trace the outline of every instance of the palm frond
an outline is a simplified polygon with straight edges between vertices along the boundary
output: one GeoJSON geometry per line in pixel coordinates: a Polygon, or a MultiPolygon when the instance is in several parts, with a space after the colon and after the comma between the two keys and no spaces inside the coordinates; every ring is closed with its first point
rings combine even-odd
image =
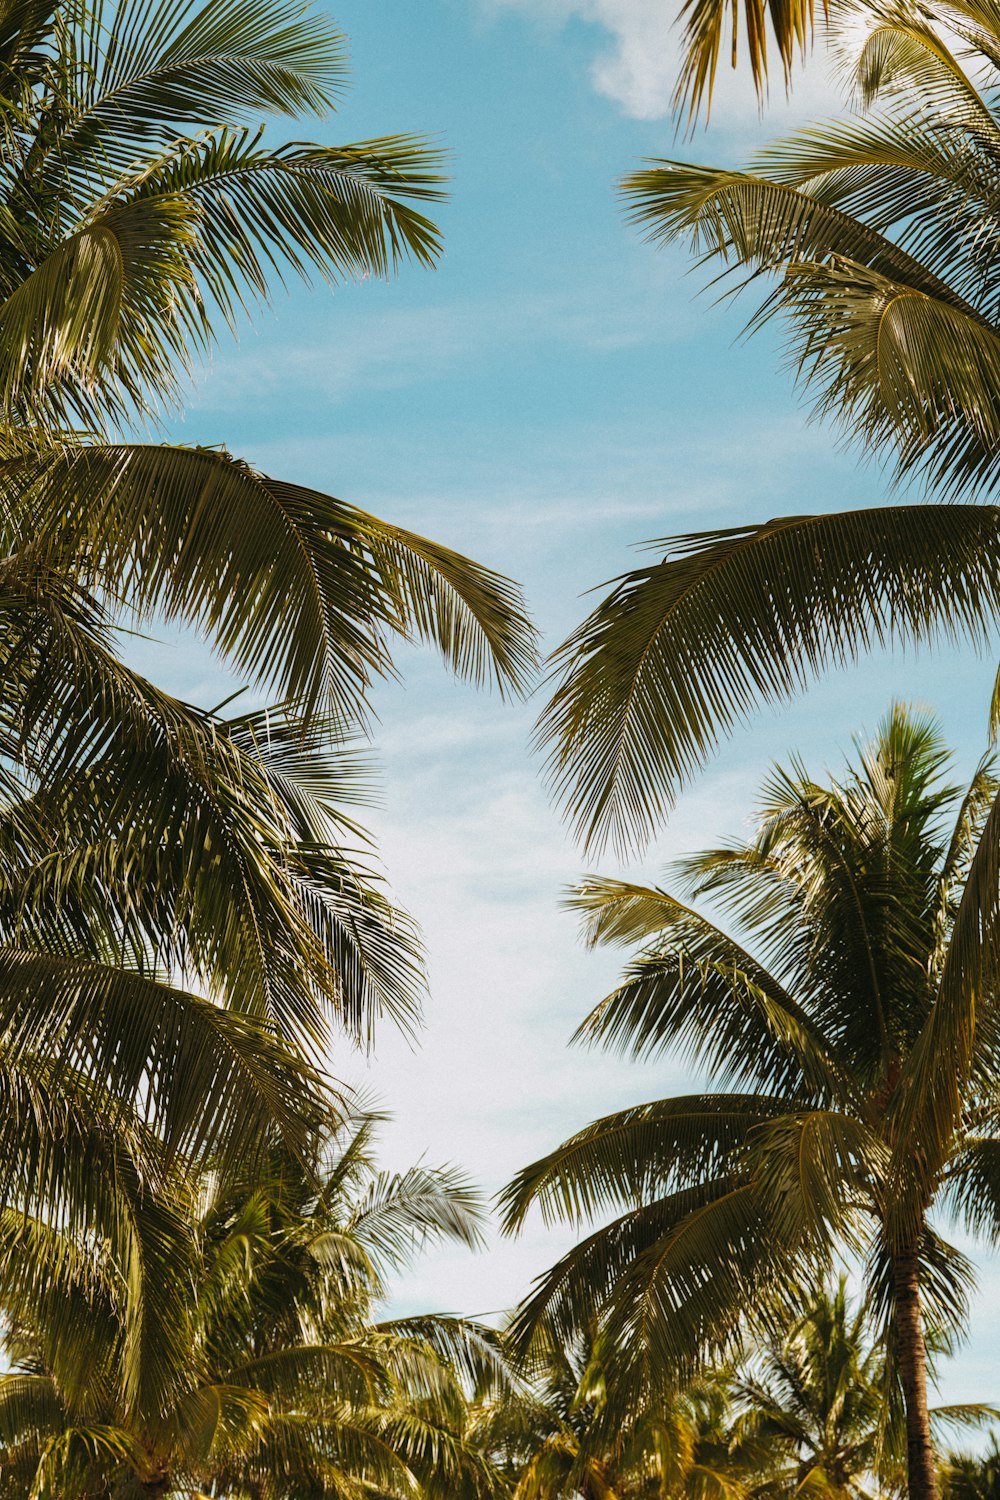
{"type": "Polygon", "coordinates": [[[356,721],[370,677],[392,670],[388,642],[393,634],[430,640],[460,675],[516,691],[527,685],[534,662],[534,633],[524,617],[517,586],[452,551],[314,490],[268,478],[218,450],[119,444],[65,452],[26,472],[23,463],[6,470],[9,506],[41,510],[61,536],[68,522],[85,557],[99,561],[104,579],[146,619],[152,611],[202,627],[239,671],[278,689],[282,697],[314,704],[325,697],[348,722],[356,721]]]}
{"type": "Polygon", "coordinates": [[[651,1200],[669,1192],[691,1189],[746,1159],[749,1144],[767,1123],[786,1113],[787,1101],[780,1097],[769,1099],[762,1095],[712,1094],[673,1098],[632,1107],[596,1121],[519,1173],[503,1191],[500,1200],[507,1232],[519,1228],[532,1207],[538,1206],[546,1222],[582,1222],[613,1209],[651,1200]]]}
{"type": "MultiPolygon", "coordinates": [[[[91,962],[0,949],[0,1028],[4,1036],[4,1072],[12,1079],[25,1067],[36,1090],[38,1059],[46,1059],[56,1102],[62,1085],[77,1073],[99,1079],[113,1092],[102,1106],[107,1129],[121,1125],[136,1109],[158,1132],[166,1148],[173,1153],[211,1150],[243,1158],[276,1127],[293,1146],[336,1111],[336,1101],[325,1080],[267,1026],[201,998],[148,978],[91,962]]],[[[7,1161],[17,1160],[17,1113],[9,1100],[6,1130],[11,1153],[7,1161]]],[[[32,1092],[26,1091],[20,1107],[27,1119],[33,1113],[32,1092]]]]}
{"type": "Polygon", "coordinates": [[[792,4],[779,4],[773,0],[708,0],[685,0],[681,10],[684,56],[674,95],[674,108],[686,110],[692,123],[702,109],[710,110],[720,53],[724,47],[730,52],[733,68],[737,65],[739,23],[745,28],[749,70],[759,97],[763,98],[768,78],[768,44],[777,52],[787,86],[796,54],[804,54],[812,38],[815,15],[812,0],[797,0],[792,4]]]}
{"type": "MultiPolygon", "coordinates": [[[[832,1087],[838,1067],[814,1024],[781,983],[737,943],[695,911],[661,892],[655,904],[646,890],[637,897],[642,918],[652,918],[654,906],[658,907],[659,929],[656,937],[629,965],[621,982],[591,1013],[576,1032],[575,1039],[627,1050],[637,1057],[656,1055],[669,1045],[679,1045],[689,1057],[717,1072],[724,1081],[751,1080],[764,1089],[799,1091],[832,1087]]],[[[588,880],[580,889],[578,899],[594,934],[617,931],[626,894],[620,882],[588,880]],[[605,927],[603,913],[609,904],[611,929],[605,927]]]]}
{"type": "Polygon", "coordinates": [[[374,1176],[364,1194],[356,1201],[349,1223],[350,1231],[378,1265],[389,1267],[402,1265],[421,1244],[451,1239],[475,1249],[482,1244],[483,1209],[478,1193],[464,1173],[454,1167],[436,1168],[416,1166],[399,1173],[382,1172],[374,1176]]]}
{"type": "Polygon", "coordinates": [[[624,850],[643,846],[687,781],[728,733],[762,704],[786,701],[824,667],[844,665],[863,651],[903,638],[925,641],[963,636],[983,643],[987,620],[996,615],[1000,585],[997,512],[989,506],[911,505],[782,520],[677,539],[666,558],[625,575],[553,657],[558,685],[540,721],[540,733],[552,746],[548,767],[555,790],[580,834],[594,846],[611,839],[624,850]]]}

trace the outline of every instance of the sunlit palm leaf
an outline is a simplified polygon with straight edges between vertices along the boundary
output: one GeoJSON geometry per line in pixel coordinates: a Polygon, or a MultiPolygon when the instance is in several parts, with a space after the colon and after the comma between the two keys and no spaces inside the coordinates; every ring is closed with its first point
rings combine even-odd
{"type": "Polygon", "coordinates": [[[764,96],[768,78],[768,45],[778,54],[784,79],[788,83],[796,54],[805,52],[812,38],[815,16],[814,0],[742,0],[684,0],[681,10],[684,54],[674,96],[675,109],[686,109],[692,121],[702,108],[710,109],[720,52],[729,53],[734,67],[737,63],[740,28],[745,32],[749,71],[759,96],[764,96]]]}
{"type": "Polygon", "coordinates": [[[550,766],[553,783],[579,832],[597,845],[612,837],[624,849],[643,844],[672,804],[680,788],[730,731],[762,704],[785,701],[823,667],[848,663],[861,651],[904,637],[925,641],[962,635],[981,642],[1000,605],[1000,512],[989,506],[914,505],[781,520],[678,539],[665,559],[628,573],[556,653],[559,681],[540,728],[553,745],[550,766]]]}
{"type": "Polygon", "coordinates": [[[585,913],[585,921],[593,942],[618,941],[624,929],[637,922],[656,922],[655,936],[628,968],[621,984],[599,1003],[577,1030],[575,1039],[629,1050],[636,1057],[654,1056],[670,1045],[678,1045],[696,1062],[711,1067],[725,1081],[753,1079],[762,1087],[823,1088],[831,1085],[838,1067],[820,1034],[783,985],[749,953],[700,914],[666,894],[592,878],[581,886],[571,902],[585,913]],[[704,1025],[707,1015],[713,1016],[714,1027],[704,1025]]]}
{"type": "Polygon", "coordinates": [[[153,446],[113,445],[73,451],[33,466],[17,462],[5,470],[6,503],[15,513],[38,509],[67,546],[66,531],[114,589],[144,614],[154,610],[205,628],[237,669],[293,698],[313,703],[326,696],[348,720],[354,720],[371,675],[390,671],[389,640],[396,632],[433,641],[454,668],[473,680],[515,689],[525,686],[534,661],[534,636],[524,619],[516,586],[446,548],[314,490],[269,478],[216,450],[153,446]]]}
{"type": "Polygon", "coordinates": [[[520,1227],[531,1207],[538,1206],[547,1222],[579,1222],[660,1194],[692,1187],[723,1170],[745,1154],[748,1144],[764,1125],[785,1113],[788,1103],[779,1097],[770,1100],[761,1095],[712,1094],[673,1098],[630,1108],[594,1122],[521,1172],[506,1187],[500,1199],[507,1230],[520,1227]]]}

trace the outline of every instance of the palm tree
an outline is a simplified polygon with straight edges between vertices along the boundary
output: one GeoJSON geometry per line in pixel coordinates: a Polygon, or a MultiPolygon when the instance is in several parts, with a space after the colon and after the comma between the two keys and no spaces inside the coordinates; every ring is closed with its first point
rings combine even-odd
{"type": "MultiPolygon", "coordinates": [[[[924,475],[942,499],[990,499],[1000,476],[1000,265],[994,185],[1000,161],[1000,9],[979,0],[947,0],[930,8],[898,3],[850,12],[842,46],[850,51],[857,113],[766,148],[745,171],[656,160],[627,179],[624,189],[635,218],[657,242],[685,241],[716,270],[743,272],[743,285],[769,288],[751,326],[781,315],[791,330],[791,360],[824,414],[833,415],[876,456],[894,455],[901,475],[924,475]]],[[[649,838],[682,786],[726,735],[761,704],[786,701],[822,669],[892,639],[968,638],[986,645],[1000,610],[1000,511],[995,504],[934,503],[782,518],[659,541],[655,558],[621,578],[555,657],[561,681],[544,717],[555,782],[579,831],[598,844],[610,835],[629,850],[649,838]]]]}
{"type": "Polygon", "coordinates": [[[332,1022],[362,1040],[382,1013],[412,1023],[423,983],[414,927],[386,899],[363,832],[344,809],[363,792],[353,737],[366,726],[370,682],[392,671],[393,639],[430,638],[459,673],[511,689],[523,681],[534,648],[515,587],[457,554],[313,490],[270,479],[223,451],[131,441],[126,425],[175,397],[189,355],[267,294],[274,276],[317,272],[328,280],[389,274],[405,257],[432,264],[440,238],[420,208],[441,195],[440,162],[422,143],[401,136],[339,147],[265,142],[256,126],[262,116],[329,115],[344,80],[344,44],[326,19],[286,0],[211,0],[201,8],[164,1],[10,0],[0,22],[0,607],[0,1111],[4,1201],[96,1234],[116,1234],[130,1211],[116,1154],[128,1154],[136,1184],[166,1182],[181,1158],[249,1153],[276,1127],[297,1150],[338,1110],[322,1071],[332,1022]],[[276,710],[229,717],[172,699],[121,661],[123,635],[156,617],[199,629],[233,670],[278,699],[276,710]],[[93,1185],[98,1161],[108,1168],[107,1199],[93,1185]]]}
{"type": "Polygon", "coordinates": [[[6,229],[0,263],[0,389],[3,393],[4,578],[15,602],[30,580],[38,602],[92,617],[97,594],[106,622],[162,615],[203,629],[238,671],[309,704],[326,701],[355,723],[370,676],[388,670],[387,637],[409,632],[433,639],[461,672],[513,684],[529,664],[530,642],[509,585],[450,552],[316,492],[269,479],[222,451],[119,442],[119,424],[176,397],[190,352],[211,340],[215,323],[262,299],[282,269],[335,279],[388,274],[405,255],[429,265],[440,251],[437,230],[413,205],[441,197],[439,158],[418,141],[396,137],[345,146],[269,146],[244,122],[266,113],[329,115],[344,79],[343,43],[326,20],[284,0],[214,0],[199,11],[160,0],[131,0],[123,7],[26,1],[11,5],[0,54],[0,192],[6,229]],[[81,440],[81,425],[100,440],[81,440]]]}
{"type": "Polygon", "coordinates": [[[548,1218],[582,1220],[614,1209],[612,1221],[591,1233],[543,1277],[517,1316],[522,1339],[543,1322],[568,1339],[599,1316],[603,1335],[622,1362],[672,1376],[730,1349],[742,1331],[790,1323],[801,1311],[797,1287],[810,1284],[836,1249],[847,1248],[863,1265],[868,1300],[890,1343],[906,1417],[907,1467],[911,1500],[930,1500],[938,1493],[927,1400],[927,1333],[961,1324],[971,1268],[934,1226],[931,1211],[948,1208],[989,1241],[1000,1233],[1000,1138],[996,1086],[1000,986],[981,968],[983,880],[997,881],[998,845],[993,767],[984,760],[964,792],[944,783],[948,759],[933,723],[896,706],[844,779],[818,784],[799,766],[775,771],[766,787],[754,840],[691,857],[679,873],[747,933],[750,948],[666,891],[592,877],[575,895],[592,943],[644,944],[614,991],[596,1007],[576,1035],[648,1057],[674,1044],[728,1090],[654,1101],[599,1120],[520,1173],[505,1193],[507,1228],[516,1228],[535,1202],[548,1218]]]}
{"type": "Polygon", "coordinates": [[[679,1389],[622,1384],[613,1359],[606,1364],[600,1334],[585,1333],[563,1345],[549,1328],[536,1331],[526,1358],[521,1363],[522,1384],[505,1387],[499,1398],[480,1407],[473,1427],[477,1441],[509,1477],[515,1500],[701,1500],[709,1494],[717,1500],[747,1500],[746,1470],[749,1444],[731,1441],[732,1412],[726,1378],[714,1372],[679,1389]]]}
{"type": "MultiPolygon", "coordinates": [[[[735,1427],[742,1441],[757,1449],[760,1477],[752,1487],[757,1500],[791,1500],[804,1494],[858,1500],[906,1493],[906,1424],[890,1346],[871,1338],[867,1311],[860,1301],[852,1307],[843,1273],[834,1285],[823,1281],[805,1297],[803,1309],[790,1327],[772,1331],[761,1348],[752,1349],[745,1374],[733,1385],[733,1399],[740,1411],[735,1427]]],[[[929,1413],[936,1441],[949,1426],[980,1427],[995,1421],[999,1413],[988,1404],[935,1406],[929,1413]]],[[[930,1343],[927,1356],[951,1351],[946,1344],[936,1349],[930,1343]]]]}
{"type": "Polygon", "coordinates": [[[900,1435],[898,1393],[885,1348],[868,1340],[864,1307],[851,1308],[844,1275],[832,1290],[821,1284],[807,1301],[801,1316],[786,1330],[774,1333],[751,1361],[751,1372],[735,1386],[735,1399],[743,1408],[739,1427],[770,1452],[773,1460],[765,1483],[755,1493],[787,1498],[810,1494],[869,1500],[874,1479],[876,1495],[896,1494],[905,1489],[905,1468],[900,1462],[906,1444],[895,1441],[900,1435]]]}
{"type": "MultiPolygon", "coordinates": [[[[472,1246],[479,1241],[479,1209],[467,1185],[456,1173],[419,1167],[397,1174],[376,1171],[370,1149],[374,1115],[354,1120],[305,1165],[276,1145],[268,1178],[210,1174],[196,1182],[194,1196],[177,1182],[173,1226],[177,1240],[142,1273],[171,1279],[175,1298],[173,1322],[137,1331],[138,1351],[129,1351],[113,1271],[95,1247],[54,1225],[5,1225],[7,1266],[2,1295],[7,1373],[0,1377],[0,1494],[69,1500],[211,1493],[241,1500],[327,1494],[410,1497],[442,1483],[470,1497],[499,1493],[501,1479],[462,1435],[465,1377],[502,1378],[503,1367],[490,1332],[459,1320],[431,1317],[378,1322],[377,1305],[386,1292],[386,1274],[405,1265],[419,1246],[450,1238],[472,1246]],[[179,1275],[175,1249],[183,1242],[187,1253],[179,1275]]],[[[159,1204],[161,1229],[172,1217],[166,1200],[159,1204]]]]}

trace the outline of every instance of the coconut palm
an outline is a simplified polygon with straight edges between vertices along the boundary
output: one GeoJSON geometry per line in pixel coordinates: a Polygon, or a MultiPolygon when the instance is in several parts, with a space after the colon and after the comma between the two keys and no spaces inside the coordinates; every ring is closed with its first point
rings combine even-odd
{"type": "Polygon", "coordinates": [[[416,141],[396,138],[346,146],[269,146],[244,121],[266,114],[329,114],[344,77],[343,44],[325,19],[279,0],[215,0],[201,10],[160,0],[131,0],[123,6],[39,4],[9,5],[0,60],[0,195],[6,228],[0,259],[0,361],[5,635],[11,638],[3,708],[5,740],[40,779],[117,732],[130,707],[141,721],[161,707],[113,658],[114,630],[162,617],[202,630],[236,672],[308,710],[321,708],[347,727],[364,722],[370,680],[391,670],[390,640],[398,635],[431,638],[461,673],[511,686],[523,678],[532,649],[511,585],[455,554],[316,491],[270,479],[222,451],[122,441],[120,423],[174,397],[190,356],[286,270],[335,279],[387,274],[406,254],[428,264],[438,254],[438,232],[413,204],[441,196],[437,158],[416,141]],[[87,703],[92,717],[75,728],[87,703]]]}
{"type": "Polygon", "coordinates": [[[864,1307],[850,1307],[844,1275],[832,1290],[822,1285],[808,1298],[804,1311],[789,1329],[774,1333],[751,1361],[751,1372],[737,1384],[733,1395],[743,1409],[739,1426],[772,1454],[771,1471],[757,1493],[790,1497],[812,1494],[867,1500],[872,1493],[893,1495],[905,1489],[904,1444],[900,1444],[898,1391],[885,1347],[868,1339],[864,1307]]]}
{"type": "Polygon", "coordinates": [[[544,1326],[535,1333],[526,1358],[520,1363],[521,1384],[507,1386],[498,1398],[480,1407],[473,1426],[477,1441],[509,1477],[515,1500],[637,1500],[698,1499],[711,1494],[718,1500],[746,1500],[748,1443],[731,1441],[732,1412],[726,1378],[714,1372],[682,1389],[648,1388],[619,1380],[613,1359],[606,1369],[600,1334],[584,1333],[564,1345],[544,1326]]]}
{"type": "Polygon", "coordinates": [[[5,578],[15,598],[31,584],[36,601],[86,611],[85,583],[116,620],[159,614],[203,629],[237,671],[312,704],[324,699],[354,723],[370,676],[388,669],[387,637],[400,632],[432,637],[459,670],[511,684],[527,666],[528,639],[503,582],[448,551],[311,490],[268,479],[222,451],[119,441],[120,423],[176,397],[190,354],[213,338],[213,325],[261,299],[282,270],[336,279],[387,274],[405,255],[430,264],[439,252],[438,231],[414,206],[441,195],[438,157],[417,141],[397,137],[346,146],[270,146],[245,122],[266,115],[330,114],[344,79],[343,43],[325,19],[281,0],[225,1],[202,7],[138,0],[119,7],[31,2],[9,5],[0,62],[0,193],[6,229],[0,265],[0,383],[3,395],[5,578]]]}
{"type": "MultiPolygon", "coordinates": [[[[752,1352],[748,1372],[734,1385],[733,1398],[742,1410],[737,1426],[743,1440],[751,1440],[768,1459],[764,1481],[753,1489],[756,1496],[788,1497],[813,1494],[867,1500],[872,1494],[888,1496],[906,1493],[905,1422],[891,1348],[872,1338],[864,1304],[851,1305],[843,1273],[834,1286],[823,1282],[806,1297],[804,1310],[790,1328],[775,1331],[761,1349],[752,1352]]],[[[936,1448],[950,1426],[986,1426],[1000,1414],[987,1404],[969,1404],[932,1407],[930,1415],[936,1448]]]]}
{"type": "Polygon", "coordinates": [[[460,1320],[430,1317],[378,1322],[388,1274],[408,1262],[418,1247],[448,1239],[477,1244],[480,1218],[474,1196],[458,1173],[419,1167],[395,1174],[376,1171],[371,1154],[372,1116],[353,1120],[306,1166],[275,1144],[267,1178],[210,1174],[191,1183],[176,1181],[174,1198],[157,1204],[169,1254],[154,1258],[141,1274],[170,1279],[174,1295],[173,1322],[139,1328],[132,1350],[115,1283],[121,1269],[93,1243],[69,1236],[61,1226],[8,1222],[4,1228],[3,1309],[7,1371],[0,1379],[0,1494],[69,1499],[213,1494],[234,1499],[322,1494],[408,1496],[446,1482],[450,1493],[485,1496],[499,1491],[500,1478],[462,1436],[463,1378],[503,1375],[492,1334],[460,1320]],[[179,1269],[176,1244],[187,1246],[179,1269]]]}
{"type": "Polygon", "coordinates": [[[824,414],[837,418],[872,454],[894,458],[901,475],[923,475],[939,500],[976,498],[981,504],[898,504],[828,515],[787,517],[659,541],[649,562],[622,577],[556,656],[560,682],[544,720],[556,784],[578,829],[597,843],[610,836],[631,849],[649,838],[682,786],[730,730],[762,704],[785,701],[822,669],[893,639],[989,641],[1000,603],[1000,511],[991,501],[1000,473],[1000,291],[995,182],[1000,156],[1000,7],[962,0],[929,7],[903,3],[853,10],[840,43],[849,57],[857,110],[844,119],[802,131],[758,154],[747,171],[656,160],[628,178],[624,189],[636,220],[658,243],[681,241],[721,274],[731,271],[763,298],[752,325],[780,316],[790,329],[791,361],[824,414]]]}
{"type": "Polygon", "coordinates": [[[919,1500],[937,1493],[927,1398],[926,1333],[961,1324],[971,1270],[935,1227],[931,1212],[948,1207],[989,1242],[1000,1231],[1000,1145],[996,1082],[1000,987],[983,979],[981,915],[984,880],[995,882],[999,851],[992,763],[983,761],[964,792],[944,782],[948,759],[933,723],[897,706],[842,779],[819,784],[799,765],[775,771],[765,789],[755,839],[688,858],[679,873],[747,933],[749,947],[666,891],[593,877],[574,897],[592,943],[644,944],[619,984],[582,1024],[578,1037],[645,1057],[675,1045],[729,1090],[661,1100],[598,1120],[519,1174],[505,1193],[507,1227],[515,1228],[536,1202],[548,1218],[582,1220],[614,1209],[613,1220],[591,1233],[542,1278],[517,1317],[522,1339],[542,1322],[567,1339],[596,1317],[620,1361],[673,1376],[732,1346],[741,1333],[790,1323],[801,1313],[800,1293],[843,1247],[862,1260],[869,1303],[890,1341],[906,1417],[909,1494],[919,1500]]]}

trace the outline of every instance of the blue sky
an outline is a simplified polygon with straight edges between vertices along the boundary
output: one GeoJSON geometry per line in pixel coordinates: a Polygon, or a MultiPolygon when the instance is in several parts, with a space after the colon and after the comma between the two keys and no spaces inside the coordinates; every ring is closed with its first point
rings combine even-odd
{"type": "MultiPolygon", "coordinates": [[[[457,547],[520,579],[549,647],[581,616],[581,593],[629,566],[635,543],[674,532],[876,502],[884,487],[829,431],[809,423],[769,337],[740,343],[741,309],[713,305],[682,254],[655,252],[624,225],[613,183],[644,155],[726,160],[792,121],[832,107],[833,92],[820,67],[811,68],[790,105],[778,98],[761,125],[746,86],[726,86],[710,129],[678,143],[666,111],[675,66],[668,0],[343,0],[334,15],[352,42],[355,84],[327,138],[347,140],[406,130],[434,135],[451,154],[452,200],[440,213],[448,248],[436,272],[406,269],[394,283],[329,290],[296,287],[199,375],[176,439],[224,443],[267,471],[325,489],[457,547]]],[[[642,1067],[566,1047],[572,1028],[614,980],[614,960],[584,952],[559,904],[562,888],[586,868],[548,802],[528,742],[538,702],[508,706],[451,682],[428,652],[402,651],[405,681],[376,691],[384,804],[373,817],[394,891],[424,925],[432,988],[420,1050],[386,1033],[369,1063],[338,1053],[334,1071],[375,1090],[395,1114],[384,1143],[388,1162],[457,1160],[491,1192],[524,1163],[603,1111],[698,1084],[672,1061],[642,1067]]],[[[992,665],[958,653],[885,658],[830,678],[797,704],[739,733],[689,793],[638,872],[655,875],[672,855],[745,830],[754,792],[772,759],[799,749],[816,771],[836,763],[855,732],[873,726],[894,695],[936,708],[967,769],[982,749],[992,665]]],[[[483,1313],[510,1305],[570,1238],[532,1223],[520,1241],[495,1244],[487,1254],[433,1253],[400,1290],[400,1305],[483,1313]]],[[[997,1268],[979,1256],[984,1273],[969,1346],[944,1376],[949,1398],[1000,1398],[991,1352],[1000,1335],[997,1268]]],[[[223,673],[206,652],[168,642],[143,648],[143,666],[167,687],[205,704],[223,696],[223,673]]]]}

